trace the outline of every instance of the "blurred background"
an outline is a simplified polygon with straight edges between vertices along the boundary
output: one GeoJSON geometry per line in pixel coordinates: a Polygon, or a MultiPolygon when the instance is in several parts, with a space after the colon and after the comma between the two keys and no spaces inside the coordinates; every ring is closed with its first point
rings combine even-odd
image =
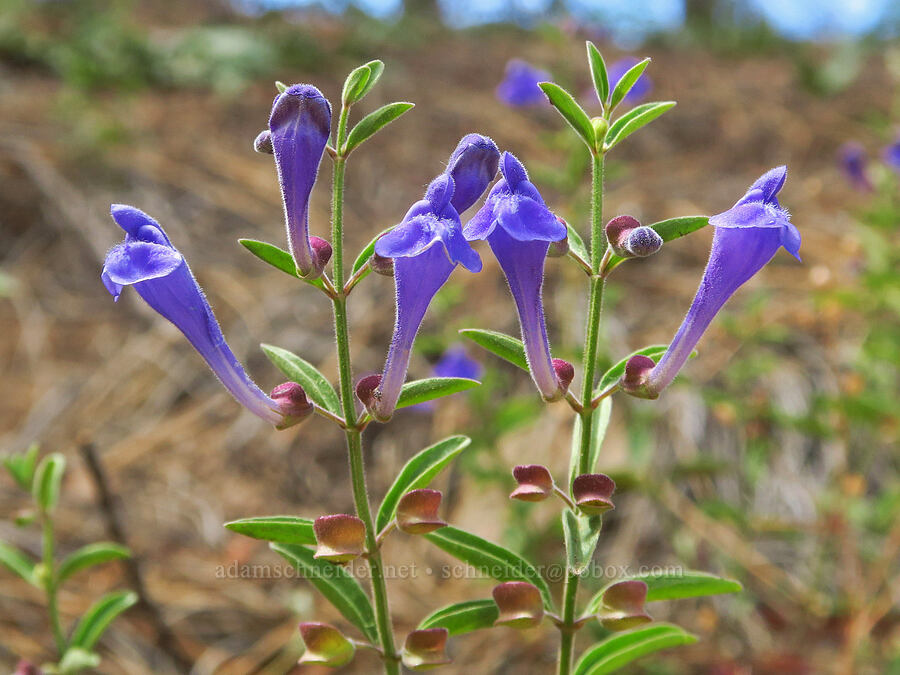
{"type": "MultiPolygon", "coordinates": [[[[600,468],[619,482],[617,509],[606,521],[596,559],[604,565],[681,565],[738,578],[746,588],[741,595],[649,606],[654,618],[676,621],[701,637],[696,645],[654,656],[633,673],[900,673],[900,508],[898,396],[900,392],[900,159],[889,151],[900,123],[900,4],[887,0],[372,0],[321,2],[228,0],[1,0],[0,13],[0,450],[19,451],[33,441],[70,458],[58,525],[63,553],[105,536],[103,510],[82,453],[89,445],[101,460],[151,599],[175,638],[167,640],[146,608],[134,608],[115,624],[100,643],[104,673],[197,673],[286,673],[301,652],[297,620],[341,620],[303,581],[220,574],[235,565],[280,564],[264,543],[227,532],[221,523],[244,516],[290,513],[309,517],[351,509],[342,436],[320,420],[277,435],[235,404],[176,330],[128,293],[115,305],[98,279],[103,255],[122,236],[107,214],[110,202],[131,203],[156,217],[193,265],[233,348],[265,390],[282,380],[258,348],[260,341],[285,346],[336,377],[329,305],[319,293],[258,262],[235,241],[245,236],[283,244],[281,205],[271,156],[252,153],[251,141],[266,124],[276,80],[314,83],[336,102],[346,72],[371,58],[387,64],[382,81],[353,115],[393,100],[413,100],[418,106],[365,145],[349,162],[346,231],[351,256],[377,232],[400,219],[466,132],[483,132],[524,160],[550,206],[584,233],[588,214],[587,159],[553,110],[543,105],[512,107],[494,95],[510,58],[531,62],[592,105],[583,40],[595,40],[608,61],[651,55],[652,98],[680,105],[618,148],[609,163],[605,217],[629,213],[644,221],[726,210],[767,168],[790,165],[782,200],[803,235],[802,266],[782,252],[726,306],[678,382],[655,403],[617,397],[600,468]]],[[[446,520],[549,564],[564,556],[556,508],[508,502],[513,464],[541,462],[563,476],[569,456],[570,416],[564,406],[542,406],[526,375],[472,346],[467,352],[483,366],[483,387],[371,427],[366,435],[370,488],[378,499],[406,458],[453,431],[471,434],[475,442],[437,484],[446,494],[446,520]]],[[[646,344],[668,342],[688,306],[705,262],[712,232],[700,231],[614,273],[603,324],[603,348],[608,364],[646,344]]],[[[433,304],[413,358],[410,376],[425,377],[465,326],[519,331],[505,283],[491,256],[480,275],[458,271],[433,304]]],[[[556,632],[499,630],[455,638],[448,673],[545,673],[554,661],[556,632]]],[[[52,655],[40,592],[0,569],[0,669],[11,670],[21,655],[39,663],[52,655]]],[[[351,297],[352,346],[358,374],[380,369],[393,323],[392,280],[372,275],[351,297]]],[[[577,361],[584,325],[584,276],[558,258],[549,262],[545,292],[554,355],[577,361]]],[[[421,575],[388,583],[399,630],[410,629],[436,606],[488,594],[490,581],[421,575]]],[[[110,564],[75,579],[60,598],[63,617],[74,617],[99,590],[129,585],[122,568],[110,564]]],[[[27,499],[6,475],[0,477],[0,538],[35,553],[41,549],[37,531],[12,524],[27,499]]],[[[388,562],[439,565],[450,561],[426,542],[398,536],[385,545],[388,562]]],[[[311,230],[328,231],[328,171],[312,195],[311,230]]],[[[363,653],[346,672],[375,672],[376,662],[363,653]]]]}

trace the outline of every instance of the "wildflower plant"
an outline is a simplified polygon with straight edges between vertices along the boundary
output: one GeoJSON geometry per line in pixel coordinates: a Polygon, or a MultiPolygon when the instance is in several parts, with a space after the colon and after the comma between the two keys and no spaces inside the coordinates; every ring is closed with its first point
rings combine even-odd
{"type": "MultiPolygon", "coordinates": [[[[635,92],[650,59],[629,64],[613,82],[595,45],[587,43],[589,65],[601,111],[592,119],[566,90],[549,81],[536,85],[588,149],[591,160],[591,221],[585,229],[565,223],[546,202],[520,159],[482,134],[468,134],[454,149],[444,170],[422,177],[429,187],[396,224],[378,233],[349,266],[343,239],[346,163],[363,142],[414,106],[404,101],[385,105],[350,126],[352,108],[376,85],[385,66],[377,60],[356,68],[345,81],[334,129],[331,103],[312,85],[279,86],[267,126],[254,141],[255,150],[273,155],[285,207],[287,249],[257,240],[240,240],[253,255],[322,293],[332,304],[339,376],[336,387],[308,361],[284,348],[263,344],[264,352],[289,380],[267,395],[249,378],[229,347],[187,263],[157,222],[133,207],[113,206],[113,218],[125,232],[125,241],[109,251],[102,281],[116,298],[126,284],[182,331],[238,402],[280,430],[317,415],[340,427],[345,434],[354,514],[248,517],[225,525],[232,531],[267,541],[333,604],[353,630],[313,621],[299,625],[306,650],[300,662],[339,667],[350,662],[359,648],[377,651],[388,674],[439,666],[448,662],[447,638],[479,629],[549,625],[559,630],[558,673],[606,673],[657,650],[693,642],[696,638],[677,626],[654,622],[646,602],[739,591],[738,583],[699,572],[687,572],[675,579],[659,574],[616,579],[579,604],[578,592],[599,542],[603,520],[615,512],[615,482],[597,469],[614,394],[658,398],[691,356],[702,334],[729,297],[783,247],[796,256],[801,238],[777,198],[787,176],[784,166],[764,174],[733,207],[714,217],[688,216],[644,225],[624,214],[603,223],[604,167],[606,156],[636,131],[674,107],[674,102],[647,102],[621,113],[620,104],[650,92],[648,87],[635,92]],[[407,370],[417,334],[434,295],[455,274],[481,271],[481,255],[494,255],[508,283],[521,328],[521,338],[479,328],[460,330],[462,336],[529,373],[546,404],[567,406],[574,413],[570,470],[562,477],[540,464],[514,467],[512,499],[533,503],[548,501],[560,508],[566,558],[563,588],[554,589],[539,568],[515,552],[443,521],[440,491],[428,487],[433,478],[471,443],[465,435],[450,436],[418,452],[405,464],[375,510],[367,487],[362,448],[364,431],[372,424],[389,422],[395,411],[478,386],[478,368],[448,368],[436,377],[407,381],[407,370]],[[598,372],[603,291],[612,272],[631,258],[654,255],[663,244],[708,226],[716,228],[711,256],[693,304],[672,343],[641,348],[603,373],[598,372]],[[388,536],[420,536],[497,582],[483,597],[436,609],[398,641],[385,584],[382,544],[388,536]],[[346,306],[371,272],[393,277],[396,301],[394,330],[382,372],[355,379],[346,306]],[[545,269],[571,262],[586,275],[587,322],[581,363],[575,364],[553,357],[542,292],[545,269]],[[331,239],[312,236],[308,215],[309,198],[324,154],[332,160],[331,239]],[[588,622],[597,622],[608,636],[575,656],[575,637],[588,622]],[[358,558],[368,564],[368,592],[346,566],[358,558]],[[486,200],[468,216],[486,191],[486,200]]],[[[515,63],[502,86],[536,76],[515,63]]]]}

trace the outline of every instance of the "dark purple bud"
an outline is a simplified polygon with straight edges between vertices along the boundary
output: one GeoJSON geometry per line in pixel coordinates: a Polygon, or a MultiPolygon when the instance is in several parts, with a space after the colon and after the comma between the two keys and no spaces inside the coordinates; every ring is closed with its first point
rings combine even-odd
{"type": "Polygon", "coordinates": [[[42,669],[28,661],[22,658],[18,663],[15,671],[13,675],[43,675],[42,669]]]}
{"type": "Polygon", "coordinates": [[[332,668],[339,668],[348,664],[356,653],[356,647],[335,627],[327,623],[311,622],[300,623],[300,635],[306,648],[297,664],[315,663],[332,668]]]}
{"type": "Polygon", "coordinates": [[[662,237],[652,228],[648,226],[641,226],[629,232],[624,245],[626,251],[635,257],[647,257],[657,252],[661,247],[663,243],[662,237]]]}
{"type": "Polygon", "coordinates": [[[583,513],[590,515],[598,515],[614,508],[611,498],[616,486],[611,478],[603,474],[581,474],[574,479],[572,487],[572,493],[576,504],[583,513]]]}
{"type": "Polygon", "coordinates": [[[614,253],[622,257],[633,257],[633,254],[628,251],[626,247],[629,237],[633,231],[641,227],[640,221],[629,215],[621,215],[612,219],[606,224],[605,229],[607,240],[614,253]]]}
{"type": "Polygon", "coordinates": [[[553,493],[554,481],[548,469],[541,465],[521,465],[513,468],[513,475],[519,486],[508,496],[512,499],[530,502],[536,502],[545,500],[553,493]]]}
{"type": "Polygon", "coordinates": [[[438,490],[428,489],[418,489],[407,493],[399,501],[396,515],[397,525],[400,530],[409,534],[425,534],[446,526],[446,522],[437,517],[443,494],[438,490]]]}
{"type": "Polygon", "coordinates": [[[349,663],[355,655],[355,646],[339,630],[327,623],[315,622],[304,622],[299,624],[299,630],[306,649],[297,664],[318,664],[330,667],[340,667],[349,663]]]}
{"type": "Polygon", "coordinates": [[[499,150],[493,140],[480,134],[469,134],[463,137],[449,159],[446,172],[451,175],[455,183],[455,190],[451,203],[455,210],[460,214],[472,206],[481,196],[497,174],[500,156],[499,150]]]}
{"type": "Polygon", "coordinates": [[[374,252],[369,261],[369,265],[373,272],[383,276],[394,277],[394,262],[392,258],[384,257],[374,252]]]}
{"type": "MultiPolygon", "coordinates": [[[[547,253],[548,257],[562,257],[568,254],[569,248],[568,234],[566,236],[558,241],[550,242],[549,248],[547,253]]],[[[557,215],[556,218],[562,226],[566,228],[566,232],[568,233],[568,227],[567,223],[564,219],[557,215]]]]}
{"type": "Polygon", "coordinates": [[[331,244],[327,241],[317,236],[309,236],[310,248],[312,252],[312,256],[313,266],[317,276],[321,274],[325,266],[331,258],[333,251],[331,244]]]}
{"type": "Polygon", "coordinates": [[[613,584],[604,591],[602,598],[602,606],[597,615],[598,619],[605,628],[612,631],[620,631],[627,630],[652,621],[651,617],[647,614],[644,607],[648,590],[647,584],[639,580],[625,580],[613,584]]]}
{"type": "Polygon", "coordinates": [[[567,391],[574,377],[574,368],[572,364],[562,359],[554,358],[552,360],[552,364],[561,388],[563,392],[567,391]]]}
{"type": "Polygon", "coordinates": [[[519,629],[530,628],[539,624],[544,615],[543,602],[538,588],[530,583],[518,581],[510,581],[495,586],[491,592],[500,614],[493,625],[501,625],[519,629]]]}
{"type": "Polygon", "coordinates": [[[380,374],[375,374],[363,377],[357,382],[356,389],[356,395],[370,413],[371,415],[375,407],[378,396],[377,390],[382,378],[380,374]]]}
{"type": "Polygon", "coordinates": [[[346,514],[336,514],[318,517],[314,522],[314,531],[317,543],[315,558],[321,559],[340,564],[344,564],[358,557],[364,553],[365,543],[365,526],[362,520],[354,516],[346,514]]]}
{"type": "Polygon", "coordinates": [[[620,388],[625,392],[635,397],[649,399],[657,399],[659,394],[651,389],[649,383],[651,373],[656,364],[649,356],[637,355],[630,358],[626,364],[625,371],[619,382],[620,388]]]}
{"type": "Polygon", "coordinates": [[[403,664],[411,670],[425,670],[452,662],[444,652],[449,634],[446,628],[417,629],[409,633],[405,641],[401,656],[403,664]]]}
{"type": "Polygon", "coordinates": [[[280,430],[298,424],[314,412],[314,406],[308,399],[302,386],[294,382],[286,382],[274,388],[269,397],[277,403],[279,412],[284,416],[284,421],[275,427],[280,430]]]}
{"type": "Polygon", "coordinates": [[[253,143],[254,150],[259,153],[268,154],[274,154],[271,133],[270,129],[265,129],[258,134],[253,143]]]}

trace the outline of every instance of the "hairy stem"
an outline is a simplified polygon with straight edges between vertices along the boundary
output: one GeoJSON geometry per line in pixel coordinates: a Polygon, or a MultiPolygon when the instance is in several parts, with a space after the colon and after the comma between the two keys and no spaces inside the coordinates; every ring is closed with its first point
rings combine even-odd
{"type": "MultiPolygon", "coordinates": [[[[338,292],[332,300],[339,370],[340,392],[344,417],[347,425],[345,432],[348,451],[352,490],[357,515],[365,524],[367,558],[370,570],[376,622],[386,675],[399,675],[399,661],[394,644],[394,638],[381,559],[378,549],[367,489],[360,429],[353,424],[356,414],[352,383],[352,373],[346,303],[346,295],[344,290],[345,276],[343,266],[343,237],[342,228],[344,183],[346,160],[339,152],[334,160],[333,181],[332,222],[333,270],[334,285],[338,292]]],[[[348,110],[343,108],[340,115],[335,144],[339,150],[343,144],[346,134],[348,110]]]]}
{"type": "Polygon", "coordinates": [[[60,660],[66,651],[66,642],[59,614],[57,592],[57,576],[54,555],[55,541],[53,519],[45,510],[42,514],[42,545],[43,553],[42,560],[45,576],[44,585],[47,601],[50,625],[60,660]]]}
{"type": "MultiPolygon", "coordinates": [[[[578,474],[590,473],[593,469],[590,465],[590,450],[592,434],[592,403],[599,338],[599,328],[605,279],[600,275],[603,256],[607,246],[602,218],[604,156],[598,152],[592,156],[591,251],[591,276],[586,336],[583,355],[583,377],[581,399],[581,442],[578,461],[578,474]]],[[[567,570],[563,595],[563,608],[558,667],[558,675],[569,675],[572,667],[575,632],[576,601],[579,578],[573,571],[567,570]]]]}

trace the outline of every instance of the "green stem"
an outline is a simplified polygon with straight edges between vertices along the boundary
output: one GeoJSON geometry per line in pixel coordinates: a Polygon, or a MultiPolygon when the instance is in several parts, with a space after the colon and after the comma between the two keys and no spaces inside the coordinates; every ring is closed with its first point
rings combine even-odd
{"type": "MultiPolygon", "coordinates": [[[[599,328],[605,279],[600,275],[602,260],[607,244],[602,222],[604,156],[599,153],[592,156],[591,251],[591,278],[586,336],[583,357],[583,376],[581,398],[581,440],[578,463],[578,474],[590,473],[593,469],[590,465],[590,450],[592,434],[593,410],[592,403],[599,338],[599,328]]],[[[563,606],[560,647],[558,661],[558,675],[569,675],[572,667],[575,631],[576,600],[579,578],[575,573],[569,570],[566,577],[563,594],[563,606]]]]}
{"type": "Polygon", "coordinates": [[[42,524],[43,562],[45,578],[44,582],[47,599],[49,618],[54,639],[60,660],[66,651],[66,643],[60,619],[58,607],[56,570],[54,559],[54,527],[52,518],[48,513],[42,512],[42,524]]]}
{"type": "Polygon", "coordinates": [[[399,660],[396,652],[383,568],[376,540],[376,534],[368,497],[360,431],[355,425],[356,414],[352,385],[352,372],[346,304],[346,295],[344,290],[345,274],[343,267],[343,200],[346,159],[340,152],[346,133],[348,110],[343,108],[340,115],[335,144],[339,151],[334,160],[332,216],[333,277],[337,295],[332,299],[339,369],[340,391],[344,417],[347,425],[345,431],[349,460],[352,490],[357,515],[364,523],[366,530],[366,547],[375,607],[376,625],[383,655],[384,668],[386,675],[400,675],[399,660]]]}

